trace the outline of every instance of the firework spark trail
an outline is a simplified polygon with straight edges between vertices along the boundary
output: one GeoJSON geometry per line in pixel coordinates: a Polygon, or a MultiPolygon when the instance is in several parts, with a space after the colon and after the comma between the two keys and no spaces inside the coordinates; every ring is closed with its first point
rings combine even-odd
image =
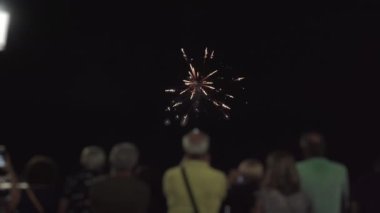
{"type": "Polygon", "coordinates": [[[204,78],[202,80],[203,82],[208,79],[208,78],[212,76],[218,72],[218,70],[216,70],[214,71],[209,74],[204,78]]]}
{"type": "Polygon", "coordinates": [[[181,95],[188,91],[190,89],[188,88],[180,92],[180,96],[181,95]]]}
{"type": "Polygon", "coordinates": [[[204,56],[204,64],[206,62],[208,55],[208,49],[206,46],[204,56]]]}
{"type": "Polygon", "coordinates": [[[215,90],[215,87],[209,86],[210,85],[205,85],[203,86],[212,90],[215,90]]]}
{"type": "Polygon", "coordinates": [[[231,108],[225,104],[223,103],[222,102],[222,107],[226,109],[231,110],[231,108]]]}
{"type": "Polygon", "coordinates": [[[194,90],[196,89],[193,89],[190,97],[190,100],[192,100],[194,96],[196,91],[194,90]]]}
{"type": "Polygon", "coordinates": [[[205,89],[201,87],[202,88],[200,88],[202,92],[203,92],[205,96],[208,96],[208,94],[205,90],[205,89]]]}
{"type": "MultiPolygon", "coordinates": [[[[199,111],[199,101],[203,98],[207,100],[218,109],[222,112],[224,118],[229,119],[228,111],[232,108],[226,104],[218,99],[218,96],[221,100],[224,96],[224,99],[229,98],[229,100],[236,98],[230,94],[225,94],[221,91],[225,91],[220,87],[215,85],[214,76],[220,71],[216,70],[211,72],[206,75],[202,75],[200,71],[192,62],[193,59],[189,59],[184,49],[181,47],[181,52],[184,59],[188,64],[189,69],[188,72],[188,77],[182,80],[184,88],[180,89],[166,89],[165,92],[170,93],[178,94],[179,98],[184,98],[190,101],[190,107],[182,116],[176,115],[175,117],[180,120],[181,125],[185,126],[188,122],[189,118],[189,114],[193,109],[197,114],[199,111]]],[[[214,59],[215,55],[213,50],[211,51],[206,47],[204,51],[203,60],[203,68],[206,69],[208,68],[208,62],[214,59]]],[[[183,108],[184,102],[182,101],[173,101],[171,106],[167,107],[167,111],[172,111],[178,113],[179,108],[183,108]]],[[[236,78],[232,78],[232,81],[239,82],[245,79],[245,77],[240,77],[236,78]]],[[[225,80],[224,76],[220,76],[218,79],[225,80]]]]}
{"type": "Polygon", "coordinates": [[[239,77],[235,79],[233,80],[235,81],[241,81],[245,79],[245,77],[239,77]]]}
{"type": "Polygon", "coordinates": [[[181,120],[181,124],[182,126],[186,126],[188,121],[188,114],[187,114],[183,116],[181,120]]]}
{"type": "Polygon", "coordinates": [[[181,51],[183,55],[183,58],[188,62],[189,61],[187,56],[183,48],[181,48],[181,51]]]}
{"type": "Polygon", "coordinates": [[[203,83],[206,85],[213,85],[215,83],[208,81],[204,81],[203,83]]]}
{"type": "Polygon", "coordinates": [[[180,105],[182,105],[182,102],[176,102],[172,107],[174,108],[180,105]]]}
{"type": "Polygon", "coordinates": [[[197,78],[197,74],[194,67],[193,67],[191,63],[189,63],[190,68],[191,72],[191,77],[190,75],[191,79],[195,79],[194,80],[197,78]]]}
{"type": "Polygon", "coordinates": [[[174,89],[166,89],[165,92],[170,93],[175,93],[177,91],[174,89]]]}
{"type": "Polygon", "coordinates": [[[213,104],[217,106],[221,106],[220,105],[218,102],[214,101],[213,100],[213,104]]]}

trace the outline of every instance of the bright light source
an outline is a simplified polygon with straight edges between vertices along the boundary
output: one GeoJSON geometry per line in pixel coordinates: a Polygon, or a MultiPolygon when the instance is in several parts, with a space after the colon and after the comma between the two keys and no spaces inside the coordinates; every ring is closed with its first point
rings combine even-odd
{"type": "Polygon", "coordinates": [[[5,49],[7,37],[9,22],[9,13],[5,11],[2,9],[0,9],[0,51],[4,49],[5,49]]]}

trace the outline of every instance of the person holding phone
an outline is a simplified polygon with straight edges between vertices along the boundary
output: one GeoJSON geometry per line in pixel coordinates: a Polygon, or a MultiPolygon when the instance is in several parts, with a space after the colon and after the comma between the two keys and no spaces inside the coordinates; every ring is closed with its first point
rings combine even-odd
{"type": "Polygon", "coordinates": [[[251,212],[255,205],[256,195],[259,190],[260,186],[264,173],[264,168],[263,164],[259,161],[255,159],[246,159],[241,162],[236,170],[232,170],[229,175],[229,183],[230,185],[227,198],[225,202],[225,208],[229,208],[232,212],[247,213],[251,212]]]}
{"type": "Polygon", "coordinates": [[[13,212],[15,209],[19,201],[20,197],[20,193],[17,187],[18,181],[17,177],[14,171],[11,161],[10,156],[6,149],[5,145],[0,145],[0,213],[4,213],[13,212]]]}

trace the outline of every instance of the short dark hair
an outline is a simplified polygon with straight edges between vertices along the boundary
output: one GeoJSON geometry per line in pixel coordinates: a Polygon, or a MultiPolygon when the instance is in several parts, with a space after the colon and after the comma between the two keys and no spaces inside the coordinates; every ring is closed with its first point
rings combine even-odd
{"type": "Polygon", "coordinates": [[[266,164],[267,170],[263,183],[263,187],[268,188],[275,189],[286,195],[290,195],[296,193],[300,191],[300,181],[299,177],[298,172],[295,165],[295,161],[293,157],[290,153],[283,151],[275,151],[268,156],[266,164]]]}
{"type": "Polygon", "coordinates": [[[56,163],[50,158],[46,156],[43,156],[39,155],[37,156],[33,156],[28,162],[25,169],[24,173],[25,179],[29,184],[34,185],[32,184],[41,185],[53,185],[58,183],[59,176],[58,171],[58,167],[56,163]]]}
{"type": "Polygon", "coordinates": [[[306,155],[310,157],[319,156],[324,156],[325,154],[326,149],[326,145],[324,137],[320,132],[316,131],[310,131],[303,133],[300,138],[300,145],[306,155]]]}
{"type": "Polygon", "coordinates": [[[373,164],[373,168],[376,173],[380,173],[380,156],[378,156],[375,160],[373,164]]]}

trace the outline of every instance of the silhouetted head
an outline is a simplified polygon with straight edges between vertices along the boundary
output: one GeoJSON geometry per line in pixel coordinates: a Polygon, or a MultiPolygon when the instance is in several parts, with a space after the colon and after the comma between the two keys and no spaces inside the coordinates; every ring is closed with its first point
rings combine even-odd
{"type": "Polygon", "coordinates": [[[376,157],[378,158],[376,159],[373,166],[374,172],[379,173],[380,173],[380,157],[376,157]]]}
{"type": "Polygon", "coordinates": [[[264,168],[263,164],[259,161],[254,159],[246,159],[240,163],[238,169],[239,173],[243,175],[246,178],[253,181],[257,181],[261,180],[264,174],[264,168]]]}
{"type": "Polygon", "coordinates": [[[295,161],[292,155],[287,152],[280,151],[276,151],[269,155],[267,159],[266,168],[266,174],[264,179],[263,186],[270,189],[275,189],[286,195],[292,194],[300,191],[300,182],[299,178],[298,173],[295,166],[295,161]]]}
{"type": "Polygon", "coordinates": [[[137,148],[134,144],[126,142],[125,143],[121,143],[114,146],[111,151],[109,159],[110,159],[110,161],[112,172],[116,173],[127,172],[132,172],[132,171],[136,165],[137,165],[139,156],[139,152],[137,148]]]}
{"type": "Polygon", "coordinates": [[[58,167],[54,161],[48,157],[44,156],[33,156],[28,162],[25,169],[25,180],[31,185],[53,185],[58,183],[59,174],[58,173],[58,167]]]}
{"type": "Polygon", "coordinates": [[[82,150],[80,160],[81,164],[86,170],[95,171],[100,171],[104,168],[106,161],[106,156],[105,151],[101,148],[97,146],[87,146],[82,150]]]}
{"type": "Polygon", "coordinates": [[[324,156],[325,154],[325,149],[326,147],[324,138],[322,134],[318,132],[312,131],[313,132],[308,132],[301,135],[300,140],[300,145],[303,152],[306,158],[324,156]]]}
{"type": "Polygon", "coordinates": [[[209,136],[202,132],[198,129],[193,129],[192,131],[184,136],[182,140],[182,146],[187,158],[194,159],[203,159],[207,157],[208,156],[209,144],[209,136]]]}

